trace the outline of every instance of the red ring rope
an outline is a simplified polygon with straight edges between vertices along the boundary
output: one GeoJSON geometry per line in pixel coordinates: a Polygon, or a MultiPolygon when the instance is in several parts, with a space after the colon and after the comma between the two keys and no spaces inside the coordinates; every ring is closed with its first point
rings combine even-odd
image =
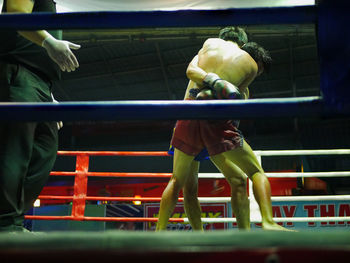
{"type": "MultiPolygon", "coordinates": [[[[25,219],[46,220],[68,220],[91,221],[117,221],[126,222],[130,221],[135,222],[157,222],[157,218],[139,218],[109,217],[86,217],[84,216],[86,200],[105,201],[154,201],[158,202],[162,199],[157,197],[142,198],[128,197],[87,197],[87,182],[88,176],[95,177],[138,177],[161,178],[167,178],[171,177],[172,173],[144,173],[104,172],[88,172],[89,164],[89,156],[170,156],[167,152],[153,151],[150,152],[138,151],[139,152],[131,151],[58,151],[58,155],[63,156],[76,156],[76,171],[72,172],[60,172],[54,171],[49,174],[53,176],[75,176],[74,188],[74,192],[73,196],[62,196],[44,195],[37,198],[42,199],[72,200],[72,214],[69,216],[34,216],[27,215],[25,219]]],[[[184,222],[183,218],[171,218],[169,222],[184,222]]],[[[183,198],[179,198],[179,201],[183,201],[183,198]]]]}

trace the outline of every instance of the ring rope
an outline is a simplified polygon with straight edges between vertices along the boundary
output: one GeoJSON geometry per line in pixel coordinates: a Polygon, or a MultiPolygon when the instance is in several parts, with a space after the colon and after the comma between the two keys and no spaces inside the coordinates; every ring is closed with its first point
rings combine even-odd
{"type": "MultiPolygon", "coordinates": [[[[267,177],[272,178],[285,178],[306,177],[348,177],[350,176],[350,172],[346,171],[337,171],[333,172],[291,172],[271,173],[265,173],[267,177]]],[[[201,178],[211,179],[216,178],[226,178],[220,173],[199,173],[198,177],[201,178]]]]}
{"type": "Polygon", "coordinates": [[[251,118],[256,119],[270,117],[318,117],[333,114],[340,114],[334,109],[326,107],[325,103],[321,97],[309,97],[262,99],[237,100],[193,101],[174,100],[168,101],[119,101],[97,102],[62,102],[58,104],[52,103],[0,103],[0,120],[15,121],[84,121],[97,120],[101,121],[134,120],[168,120],[191,119],[229,119],[233,118],[246,119],[251,118]],[[84,110],[84,114],[80,113],[84,110]]]}
{"type": "Polygon", "coordinates": [[[163,151],[59,151],[58,150],[57,155],[62,156],[75,156],[79,155],[98,156],[170,156],[167,152],[163,151]]]}
{"type": "MultiPolygon", "coordinates": [[[[272,196],[270,200],[274,202],[287,201],[350,201],[350,195],[328,195],[324,196],[285,196],[287,197],[281,196],[272,196]]],[[[87,196],[84,200],[93,201],[112,201],[123,202],[127,201],[156,202],[160,202],[162,197],[113,197],[91,196],[87,196]]],[[[231,197],[198,197],[198,200],[202,203],[216,203],[229,202],[231,201],[231,197]]],[[[65,196],[47,195],[43,195],[38,197],[40,199],[68,200],[72,200],[74,196],[65,196]]],[[[182,197],[178,198],[178,202],[183,202],[183,198],[182,197]]]]}
{"type": "MultiPolygon", "coordinates": [[[[170,178],[172,175],[172,173],[160,173],[138,172],[87,172],[86,175],[96,177],[124,177],[122,178],[128,177],[151,178],[170,178]]],[[[270,178],[292,178],[305,177],[303,178],[312,177],[350,177],[350,172],[304,172],[306,173],[300,172],[296,173],[290,172],[285,173],[264,173],[270,178]]],[[[197,178],[204,179],[224,179],[225,177],[220,173],[199,173],[197,178]]],[[[49,175],[56,176],[75,176],[78,172],[70,172],[52,171],[49,175]]]]}
{"type": "Polygon", "coordinates": [[[318,150],[262,150],[255,150],[254,153],[261,156],[288,156],[307,155],[338,155],[343,154],[345,155],[350,154],[350,149],[322,149],[318,150]]]}
{"type": "MultiPolygon", "coordinates": [[[[333,222],[333,221],[337,222],[350,221],[350,217],[274,217],[273,220],[278,223],[279,222],[333,222]]],[[[236,218],[202,218],[202,222],[205,223],[234,223],[236,222],[236,218]]],[[[253,219],[249,222],[254,223],[261,223],[261,220],[253,219]]],[[[190,223],[189,222],[188,218],[184,218],[184,222],[186,223],[190,223]]]]}
{"type": "MultiPolygon", "coordinates": [[[[167,152],[161,151],[86,151],[58,151],[58,156],[75,156],[79,155],[98,156],[170,156],[167,152]]],[[[350,154],[350,149],[328,149],[326,150],[281,150],[273,151],[269,150],[265,151],[254,151],[255,154],[259,156],[282,156],[305,155],[343,155],[350,154]]],[[[334,171],[332,172],[299,172],[277,173],[266,173],[267,177],[274,178],[316,177],[350,177],[350,172],[346,171],[334,171]]],[[[108,177],[139,177],[162,178],[166,178],[171,177],[171,173],[132,173],[110,172],[87,172],[87,176],[108,177]]],[[[199,173],[199,178],[205,178],[209,179],[220,178],[226,178],[220,173],[199,173]]],[[[75,176],[77,172],[61,172],[53,171],[50,175],[61,176],[75,176]]]]}
{"type": "MultiPolygon", "coordinates": [[[[350,149],[321,149],[319,150],[254,150],[254,153],[259,156],[287,156],[308,155],[346,155],[350,154],[350,149]]],[[[165,151],[58,151],[57,154],[58,155],[74,156],[78,155],[101,156],[171,156],[165,151]]]]}
{"type": "MultiPolygon", "coordinates": [[[[123,222],[157,222],[159,218],[141,217],[85,217],[78,219],[72,216],[26,216],[27,219],[44,220],[68,220],[91,221],[111,221],[116,222],[114,221],[123,222]]],[[[345,217],[275,217],[272,219],[276,222],[339,222],[350,221],[350,217],[345,217]]],[[[236,218],[201,218],[203,223],[236,223],[236,218]]],[[[169,221],[170,222],[190,223],[189,222],[188,218],[170,218],[169,221]]],[[[257,219],[253,219],[249,222],[254,223],[261,223],[261,220],[257,219]]]]}
{"type": "Polygon", "coordinates": [[[318,11],[316,6],[291,6],[289,7],[281,7],[241,8],[233,8],[218,10],[177,10],[165,11],[161,10],[151,11],[115,11],[93,12],[77,12],[50,14],[45,13],[27,14],[5,14],[0,16],[0,29],[32,30],[43,29],[105,29],[128,28],[183,27],[201,27],[229,25],[235,24],[240,25],[263,24],[289,24],[316,23],[318,19],[318,11]]]}
{"type": "MultiPolygon", "coordinates": [[[[89,156],[170,156],[167,152],[140,152],[108,151],[101,152],[91,151],[79,151],[73,152],[63,151],[59,151],[57,155],[76,156],[76,172],[52,172],[51,175],[70,176],[75,176],[74,191],[74,196],[56,196],[52,195],[46,196],[39,196],[39,199],[49,199],[72,200],[73,203],[71,216],[67,216],[63,217],[59,216],[54,217],[42,216],[26,216],[27,219],[67,220],[82,220],[109,221],[119,221],[125,219],[119,218],[90,218],[84,216],[85,204],[87,200],[94,201],[119,201],[123,202],[130,201],[161,202],[161,197],[143,197],[139,198],[131,197],[109,197],[87,196],[87,182],[89,176],[116,177],[114,176],[125,177],[162,177],[167,178],[171,176],[171,173],[112,173],[88,172],[89,160],[89,156]]],[[[280,151],[255,151],[258,156],[272,156],[282,152],[282,155],[295,155],[350,154],[350,149],[340,149],[336,150],[316,150],[312,151],[308,150],[280,151]]],[[[272,197],[271,201],[304,201],[327,200],[350,200],[350,196],[346,195],[340,195],[338,196],[304,196],[272,197]]],[[[289,174],[293,177],[297,177],[316,176],[320,175],[327,176],[348,176],[349,172],[328,172],[326,173],[270,173],[271,177],[285,177],[289,174]]],[[[230,197],[199,197],[200,202],[216,203],[219,202],[230,202],[230,197]]],[[[221,174],[209,174],[200,174],[200,178],[216,178],[220,175],[220,178],[224,178],[221,174]]],[[[136,218],[131,218],[126,221],[135,221],[136,218]]],[[[179,198],[179,202],[183,202],[183,198],[179,198]]],[[[343,220],[347,220],[346,217],[341,217],[343,220]]],[[[328,220],[329,218],[325,219],[323,218],[320,220],[328,220]]],[[[153,218],[151,221],[158,220],[153,218]]],[[[136,219],[141,221],[145,219],[136,219]]]]}
{"type": "MultiPolygon", "coordinates": [[[[135,173],[129,172],[87,172],[86,174],[87,176],[98,177],[130,177],[151,178],[170,178],[172,174],[173,173],[151,173],[133,172],[135,173]]],[[[57,176],[74,176],[78,173],[76,172],[62,172],[54,171],[50,173],[50,175],[57,176]]]]}

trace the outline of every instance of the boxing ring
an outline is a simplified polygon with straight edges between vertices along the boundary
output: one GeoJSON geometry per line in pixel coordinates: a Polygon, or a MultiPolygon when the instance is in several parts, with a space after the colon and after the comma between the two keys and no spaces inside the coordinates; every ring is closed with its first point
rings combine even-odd
{"type": "MultiPolygon", "coordinates": [[[[76,171],[55,171],[51,172],[51,176],[72,176],[75,178],[74,183],[74,193],[72,196],[58,195],[40,195],[37,199],[46,200],[72,200],[72,208],[71,215],[67,216],[51,216],[27,215],[25,218],[35,220],[66,220],[89,221],[99,221],[138,222],[157,222],[157,218],[153,217],[93,217],[85,216],[86,201],[128,202],[160,202],[162,198],[158,196],[152,197],[121,197],[87,196],[88,177],[121,178],[132,178],[130,179],[145,178],[165,178],[170,179],[172,173],[136,172],[89,172],[89,158],[95,156],[117,156],[148,157],[150,156],[155,158],[160,157],[169,156],[168,152],[154,151],[104,151],[59,151],[58,156],[76,156],[76,171]]],[[[263,156],[296,156],[319,155],[350,155],[350,149],[336,149],[332,150],[311,150],[257,151],[254,152],[261,164],[263,156]]],[[[342,216],[302,217],[275,217],[274,222],[336,222],[340,225],[350,224],[350,207],[344,208],[342,216]]],[[[311,178],[316,177],[320,178],[325,177],[350,177],[350,171],[336,171],[332,172],[289,172],[267,173],[268,178],[311,178]]],[[[350,201],[350,195],[324,195],[320,196],[271,196],[272,202],[305,201],[350,201]]],[[[257,204],[252,194],[252,183],[247,179],[249,197],[251,206],[251,223],[257,223],[261,222],[258,209],[257,204]]],[[[199,197],[200,203],[230,203],[232,197],[199,197]]],[[[235,223],[237,218],[231,217],[227,218],[221,217],[219,218],[202,218],[202,223],[235,223]]],[[[199,173],[198,179],[224,179],[224,176],[220,173],[199,173]]],[[[168,222],[176,222],[190,224],[188,218],[170,218],[168,222]]],[[[178,201],[183,203],[183,199],[181,196],[178,201]]]]}
{"type": "MultiPolygon", "coordinates": [[[[134,120],[143,120],[212,119],[284,117],[349,116],[350,110],[349,74],[338,74],[336,65],[343,64],[345,73],[350,65],[344,65],[343,61],[349,59],[350,36],[346,34],[342,35],[343,45],[338,45],[334,40],[341,29],[345,30],[349,19],[346,13],[346,1],[339,1],[338,6],[333,5],[330,1],[323,1],[317,6],[212,10],[190,10],[139,12],[97,12],[58,14],[17,14],[0,16],[0,29],[66,29],[164,27],[176,27],[221,26],[229,25],[309,23],[317,24],[317,30],[321,75],[321,96],[280,99],[257,99],[246,101],[195,101],[191,102],[179,101],[64,102],[59,104],[43,103],[0,103],[0,120],[23,121],[134,120]],[[330,50],[336,49],[345,55],[340,57],[330,56],[330,50]]],[[[94,262],[99,259],[129,261],[208,262],[218,260],[243,262],[330,262],[343,261],[350,256],[350,235],[348,231],[325,231],[278,232],[260,231],[243,232],[233,231],[217,231],[200,233],[192,232],[168,232],[164,233],[112,231],[101,233],[71,232],[61,232],[30,234],[0,234],[0,252],[1,262],[61,262],[67,260],[81,262],[94,262]]],[[[88,177],[141,177],[168,178],[172,174],[136,173],[112,173],[88,172],[89,156],[103,155],[166,156],[166,152],[75,152],[59,152],[60,155],[76,155],[76,172],[52,172],[52,176],[75,176],[74,196],[39,196],[41,198],[72,200],[72,214],[68,216],[27,216],[27,219],[93,221],[126,221],[155,222],[156,218],[111,218],[88,217],[84,215],[86,200],[160,202],[160,197],[147,198],[86,196],[88,177]]],[[[290,217],[276,217],[275,222],[336,222],[341,225],[349,224],[350,216],[345,208],[342,216],[310,217],[306,218],[290,217]]],[[[295,155],[350,154],[350,149],[316,151],[254,151],[257,156],[295,155]]],[[[271,174],[267,173],[268,177],[311,177],[350,176],[350,172],[330,172],[326,173],[309,173],[271,174]]],[[[316,197],[294,196],[296,197],[273,197],[271,201],[307,201],[316,197]]],[[[350,195],[320,196],[318,200],[341,200],[349,203],[350,195]]],[[[235,218],[202,218],[203,222],[235,222],[235,218]]],[[[201,197],[200,202],[228,202],[228,197],[218,199],[201,197]]],[[[222,176],[217,174],[200,174],[199,178],[217,178],[222,176]]],[[[171,222],[187,222],[182,218],[171,218],[171,222]]],[[[249,201],[255,206],[252,196],[249,201]]],[[[257,217],[252,222],[260,222],[257,217]]]]}

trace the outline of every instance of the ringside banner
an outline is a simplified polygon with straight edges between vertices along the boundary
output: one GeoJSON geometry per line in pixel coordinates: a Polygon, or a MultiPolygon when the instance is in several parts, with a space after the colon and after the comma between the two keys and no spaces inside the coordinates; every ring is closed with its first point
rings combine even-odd
{"type": "MultiPolygon", "coordinates": [[[[228,208],[226,203],[217,203],[213,204],[201,204],[202,212],[202,217],[207,218],[224,218],[228,217],[228,208]]],[[[151,204],[145,204],[144,217],[154,217],[154,218],[158,217],[159,209],[159,204],[149,203],[151,204]]],[[[169,222],[167,229],[170,230],[179,230],[188,231],[192,229],[190,224],[185,223],[169,222]]],[[[172,218],[183,218],[187,217],[186,212],[185,214],[183,203],[177,204],[171,217],[172,218]]],[[[205,230],[209,230],[228,229],[228,223],[220,223],[206,224],[206,222],[203,226],[205,230]]],[[[155,230],[156,224],[152,222],[148,223],[144,223],[144,230],[155,230]]]]}
{"type": "MultiPolygon", "coordinates": [[[[350,217],[350,205],[349,201],[299,201],[297,202],[273,202],[273,217],[311,217],[309,218],[318,217],[350,217]]],[[[284,222],[279,224],[289,229],[320,230],[333,230],[340,227],[345,230],[350,230],[350,222],[344,221],[340,221],[338,222],[284,222]]],[[[260,226],[254,223],[255,227],[259,227],[260,226]]]]}

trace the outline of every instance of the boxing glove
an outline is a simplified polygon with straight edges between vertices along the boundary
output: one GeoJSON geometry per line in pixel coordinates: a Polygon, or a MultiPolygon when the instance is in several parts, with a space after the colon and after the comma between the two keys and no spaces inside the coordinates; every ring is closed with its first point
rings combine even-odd
{"type": "Polygon", "coordinates": [[[207,88],[205,88],[201,90],[196,97],[196,100],[208,100],[215,99],[215,98],[211,89],[207,88]]]}
{"type": "Polygon", "coordinates": [[[241,95],[237,87],[229,82],[225,80],[222,80],[217,74],[213,73],[208,73],[204,79],[203,81],[204,87],[210,88],[212,90],[212,94],[215,99],[241,99],[241,95]]]}

